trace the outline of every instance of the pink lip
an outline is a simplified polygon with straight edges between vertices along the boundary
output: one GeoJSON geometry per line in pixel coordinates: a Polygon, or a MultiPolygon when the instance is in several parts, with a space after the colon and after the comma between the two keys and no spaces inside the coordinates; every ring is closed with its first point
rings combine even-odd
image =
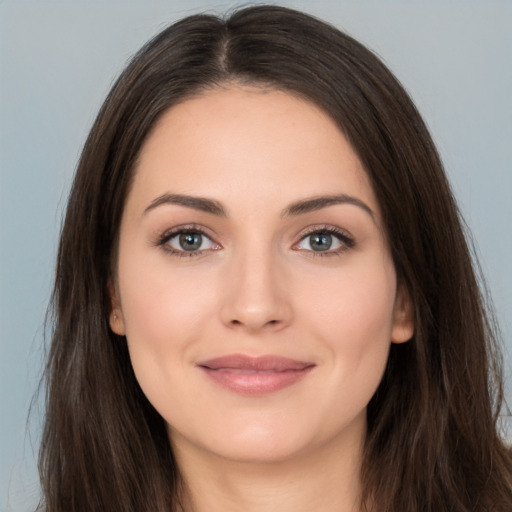
{"type": "Polygon", "coordinates": [[[295,360],[278,356],[270,355],[255,357],[247,356],[240,354],[234,354],[199,362],[197,366],[203,371],[215,382],[223,387],[240,394],[251,395],[258,395],[276,392],[297,382],[307,375],[315,367],[314,363],[295,360]]]}

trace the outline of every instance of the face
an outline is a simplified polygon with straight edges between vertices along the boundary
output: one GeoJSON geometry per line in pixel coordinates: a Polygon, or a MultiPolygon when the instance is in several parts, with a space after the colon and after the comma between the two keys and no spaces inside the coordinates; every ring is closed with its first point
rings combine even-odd
{"type": "Polygon", "coordinates": [[[375,195],[361,163],[335,123],[317,107],[289,93],[230,88],[211,91],[173,107],[163,116],[143,147],[122,218],[116,281],[112,295],[111,328],[126,337],[134,370],[143,392],[167,423],[171,441],[177,450],[193,449],[243,461],[279,460],[364,439],[366,407],[383,375],[391,342],[405,342],[412,336],[412,310],[406,291],[397,288],[397,281],[375,195]]]}

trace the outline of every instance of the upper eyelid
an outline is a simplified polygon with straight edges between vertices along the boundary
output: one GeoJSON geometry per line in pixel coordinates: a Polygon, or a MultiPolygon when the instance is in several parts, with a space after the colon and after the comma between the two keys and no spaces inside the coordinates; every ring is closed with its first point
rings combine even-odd
{"type": "Polygon", "coordinates": [[[312,234],[324,232],[329,232],[327,233],[338,235],[342,237],[354,240],[354,236],[347,230],[333,225],[312,225],[300,231],[297,236],[300,240],[312,234]]]}
{"type": "Polygon", "coordinates": [[[215,236],[210,230],[202,226],[197,225],[193,224],[184,224],[182,225],[175,226],[166,230],[161,234],[159,238],[171,238],[176,235],[181,233],[188,232],[196,232],[209,238],[214,240],[215,236]]]}

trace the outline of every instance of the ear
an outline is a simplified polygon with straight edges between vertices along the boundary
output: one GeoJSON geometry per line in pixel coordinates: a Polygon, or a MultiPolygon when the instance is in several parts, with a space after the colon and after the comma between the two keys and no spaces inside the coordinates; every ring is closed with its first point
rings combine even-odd
{"type": "Polygon", "coordinates": [[[408,341],[413,337],[415,325],[414,314],[414,306],[408,290],[405,286],[400,284],[398,285],[393,315],[393,324],[391,338],[392,343],[403,343],[408,341]]]}
{"type": "Polygon", "coordinates": [[[119,335],[124,336],[126,332],[125,329],[125,324],[120,301],[119,298],[119,291],[116,285],[111,281],[109,281],[108,286],[108,290],[110,299],[111,307],[109,318],[109,322],[111,330],[115,333],[119,335]]]}

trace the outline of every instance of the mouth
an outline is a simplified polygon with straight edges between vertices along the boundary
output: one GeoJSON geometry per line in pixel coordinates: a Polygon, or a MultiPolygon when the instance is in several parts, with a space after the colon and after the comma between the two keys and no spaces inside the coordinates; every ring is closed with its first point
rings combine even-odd
{"type": "Polygon", "coordinates": [[[240,354],[233,354],[198,362],[197,367],[202,371],[215,383],[233,392],[245,395],[262,395],[275,392],[292,385],[303,379],[316,365],[311,362],[302,361],[271,355],[253,357],[240,354]]]}

